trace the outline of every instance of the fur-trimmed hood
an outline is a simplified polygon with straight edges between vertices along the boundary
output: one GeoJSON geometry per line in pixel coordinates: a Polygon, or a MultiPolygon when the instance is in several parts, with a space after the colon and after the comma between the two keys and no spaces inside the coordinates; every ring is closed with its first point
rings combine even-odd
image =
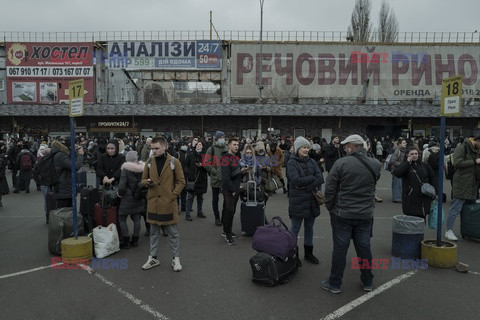
{"type": "Polygon", "coordinates": [[[70,149],[65,145],[59,141],[55,140],[54,140],[51,145],[52,147],[52,151],[55,152],[63,152],[67,154],[68,155],[70,155],[70,149]]]}
{"type": "Polygon", "coordinates": [[[136,173],[145,171],[144,170],[145,164],[143,161],[140,161],[136,162],[124,162],[121,167],[122,171],[123,169],[136,173]]]}

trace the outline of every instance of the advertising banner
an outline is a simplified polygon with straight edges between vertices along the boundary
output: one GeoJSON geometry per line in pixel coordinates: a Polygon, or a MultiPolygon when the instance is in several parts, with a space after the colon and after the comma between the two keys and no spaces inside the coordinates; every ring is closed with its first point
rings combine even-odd
{"type": "Polygon", "coordinates": [[[108,56],[101,61],[111,69],[142,70],[221,70],[222,63],[221,56],[221,41],[201,40],[203,41],[149,41],[151,42],[116,41],[108,43],[108,56]]]}
{"type": "Polygon", "coordinates": [[[350,44],[263,44],[263,60],[259,54],[259,44],[232,44],[232,98],[253,98],[259,96],[259,81],[260,67],[262,71],[263,96],[274,98],[296,97],[303,98],[354,98],[403,100],[410,98],[423,98],[440,99],[441,95],[442,79],[458,75],[463,77],[463,98],[480,98],[479,68],[480,64],[480,45],[387,45],[369,46],[350,44]]]}
{"type": "Polygon", "coordinates": [[[85,84],[84,92],[85,96],[85,103],[94,103],[93,44],[89,43],[6,43],[7,101],[11,103],[56,104],[69,101],[68,88],[68,81],[76,79],[85,79],[85,84]]]}

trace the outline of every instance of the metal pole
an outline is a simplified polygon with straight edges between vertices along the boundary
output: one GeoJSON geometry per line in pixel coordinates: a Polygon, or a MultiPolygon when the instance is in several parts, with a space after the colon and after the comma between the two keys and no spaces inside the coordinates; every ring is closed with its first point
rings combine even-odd
{"type": "Polygon", "coordinates": [[[71,166],[71,171],[72,193],[72,209],[73,215],[74,237],[78,239],[77,216],[76,197],[76,168],[75,164],[76,160],[75,135],[74,122],[74,117],[70,117],[70,144],[71,166]]]}
{"type": "Polygon", "coordinates": [[[212,11],[210,11],[210,40],[212,40],[212,24],[213,26],[212,19],[212,11]]]}
{"type": "Polygon", "coordinates": [[[438,195],[437,199],[438,203],[437,210],[438,208],[437,215],[437,247],[441,247],[442,229],[442,218],[443,196],[443,170],[445,151],[445,142],[444,144],[445,139],[446,117],[442,115],[441,119],[440,136],[439,166],[438,183],[438,195]]]}
{"type": "Polygon", "coordinates": [[[260,0],[261,13],[260,34],[260,48],[259,69],[259,93],[260,103],[262,103],[262,99],[263,81],[263,76],[262,71],[263,65],[263,8],[264,0],[260,0]]]}

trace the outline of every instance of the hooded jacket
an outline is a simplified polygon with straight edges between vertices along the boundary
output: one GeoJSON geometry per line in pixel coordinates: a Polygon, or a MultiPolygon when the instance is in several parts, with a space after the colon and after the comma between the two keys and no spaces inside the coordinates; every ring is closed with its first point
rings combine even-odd
{"type": "Polygon", "coordinates": [[[126,162],[122,164],[121,169],[121,176],[119,181],[118,190],[118,194],[121,199],[119,210],[119,215],[123,215],[138,214],[145,212],[145,200],[143,199],[137,200],[133,198],[133,194],[136,189],[141,181],[143,171],[145,167],[145,163],[141,161],[137,162],[126,162]]]}
{"type": "Polygon", "coordinates": [[[107,152],[104,153],[99,156],[97,164],[96,173],[101,182],[106,175],[109,179],[113,177],[115,179],[113,183],[117,185],[121,177],[121,168],[122,164],[126,161],[125,159],[125,155],[119,153],[119,146],[117,140],[111,140],[106,144],[114,144],[116,148],[116,152],[113,156],[109,156],[107,152]]]}
{"type": "MultiPolygon", "coordinates": [[[[58,184],[54,189],[54,199],[67,199],[72,198],[71,166],[70,149],[59,141],[53,141],[52,144],[51,151],[54,155],[54,159],[53,161],[55,169],[59,178],[58,184]]],[[[81,168],[83,164],[84,156],[77,154],[75,164],[75,168],[77,172],[81,168]]]]}
{"type": "Polygon", "coordinates": [[[213,145],[208,149],[204,157],[204,166],[207,171],[210,175],[210,181],[211,187],[220,188],[222,187],[222,179],[221,160],[222,156],[226,155],[228,151],[228,147],[225,145],[220,145],[216,140],[213,145]]]}
{"type": "Polygon", "coordinates": [[[459,144],[455,149],[453,156],[453,162],[455,169],[452,185],[452,194],[454,198],[476,201],[480,178],[480,165],[475,164],[477,159],[479,150],[475,149],[470,139],[466,139],[464,142],[465,147],[459,144]]]}
{"type": "Polygon", "coordinates": [[[208,174],[204,166],[197,166],[197,163],[202,163],[202,157],[205,153],[202,151],[198,153],[195,149],[188,153],[186,159],[184,169],[185,167],[185,175],[187,181],[195,181],[194,194],[202,194],[207,192],[208,186],[208,174]]]}

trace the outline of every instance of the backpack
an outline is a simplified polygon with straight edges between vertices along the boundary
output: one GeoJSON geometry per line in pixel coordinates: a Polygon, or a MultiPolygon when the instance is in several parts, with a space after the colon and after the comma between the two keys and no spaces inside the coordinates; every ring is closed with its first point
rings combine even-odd
{"type": "Polygon", "coordinates": [[[32,169],[33,167],[33,161],[32,161],[30,153],[26,152],[24,153],[23,153],[20,159],[20,165],[19,167],[21,171],[27,171],[32,169]]]}
{"type": "Polygon", "coordinates": [[[430,153],[428,158],[427,161],[428,165],[436,172],[437,172],[439,165],[439,152],[435,153],[430,149],[428,149],[429,153],[430,153]]]}
{"type": "Polygon", "coordinates": [[[388,171],[392,171],[393,169],[392,163],[393,163],[392,159],[393,157],[393,153],[392,153],[388,155],[384,163],[384,169],[388,171]]]}
{"type": "Polygon", "coordinates": [[[59,177],[55,169],[54,163],[54,159],[55,153],[49,153],[38,160],[35,164],[33,168],[33,177],[36,183],[46,186],[53,186],[58,183],[59,177]]]}
{"type": "MultiPolygon", "coordinates": [[[[445,176],[447,180],[452,180],[455,172],[455,168],[453,163],[452,160],[453,152],[449,157],[447,161],[446,167],[445,176]]],[[[463,144],[465,153],[466,155],[468,151],[466,144],[463,144]]]]}

